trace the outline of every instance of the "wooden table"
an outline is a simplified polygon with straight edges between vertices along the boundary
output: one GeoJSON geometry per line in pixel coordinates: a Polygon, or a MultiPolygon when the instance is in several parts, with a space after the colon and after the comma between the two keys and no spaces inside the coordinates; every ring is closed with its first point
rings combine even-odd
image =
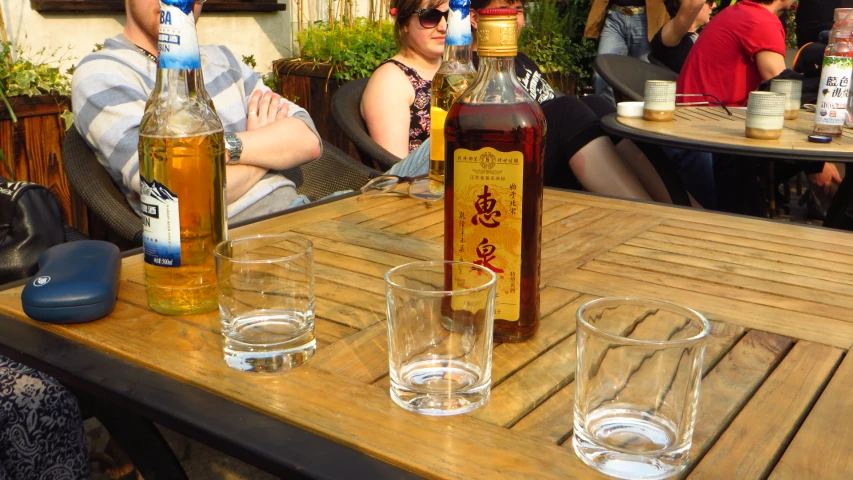
{"type": "MultiPolygon", "coordinates": [[[[615,113],[602,118],[602,127],[609,133],[634,140],[653,143],[671,147],[725,154],[732,154],[784,160],[826,161],[846,163],[853,163],[853,131],[844,128],[842,137],[835,138],[828,144],[808,142],[807,138],[813,131],[815,113],[800,110],[797,120],[786,120],[780,139],[774,140],[758,140],[745,137],[745,108],[729,107],[733,115],[727,115],[723,107],[677,107],[675,119],[671,122],[652,122],[637,118],[616,117],[615,113]]],[[[853,176],[847,174],[828,213],[824,225],[836,228],[841,228],[839,216],[853,205],[853,176]]]]}
{"type": "Polygon", "coordinates": [[[346,198],[240,228],[231,236],[290,231],[310,237],[315,244],[318,352],[309,364],[282,375],[248,374],[229,369],[222,360],[218,313],[181,317],[163,317],[146,308],[140,255],[123,260],[119,304],[109,317],[92,323],[66,326],[38,325],[26,319],[19,308],[20,286],[0,293],[0,353],[36,363],[61,379],[147,412],[151,417],[279,474],[289,467],[322,478],[408,477],[411,472],[425,477],[479,479],[516,478],[601,478],[577,459],[571,448],[576,309],[587,300],[609,295],[647,296],[672,300],[704,312],[713,326],[707,350],[690,466],[691,477],[715,479],[853,478],[853,359],[845,356],[853,341],[853,237],[848,233],[582,194],[548,190],[544,201],[541,308],[543,317],[539,332],[526,343],[496,345],[494,353],[492,397],[484,407],[462,417],[432,418],[409,413],[394,405],[388,394],[388,369],[383,274],[390,268],[410,261],[442,257],[443,210],[406,198],[346,198]]]}

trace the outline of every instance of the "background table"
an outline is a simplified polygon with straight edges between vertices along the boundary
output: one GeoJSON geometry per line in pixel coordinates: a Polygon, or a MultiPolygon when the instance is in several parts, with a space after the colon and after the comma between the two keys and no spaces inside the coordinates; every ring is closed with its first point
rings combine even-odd
{"type": "MultiPolygon", "coordinates": [[[[781,160],[826,161],[844,163],[853,163],[853,131],[845,128],[842,136],[835,138],[828,144],[808,142],[807,138],[813,131],[814,113],[801,110],[796,120],[786,120],[781,137],[776,140],[758,140],[745,137],[745,109],[730,107],[733,115],[728,116],[722,107],[678,107],[673,122],[652,122],[637,118],[616,117],[615,113],[602,118],[602,127],[609,133],[634,140],[672,147],[716,153],[750,156],[781,160]]],[[[853,175],[846,175],[827,214],[824,226],[839,228],[844,224],[853,225],[850,221],[842,222],[840,216],[848,215],[847,210],[853,206],[853,175]]]]}
{"type": "Polygon", "coordinates": [[[484,407],[463,417],[433,418],[411,414],[394,405],[388,394],[388,369],[383,274],[391,267],[415,260],[442,258],[443,208],[394,197],[341,199],[231,231],[232,236],[291,231],[310,237],[315,244],[318,352],[309,364],[283,375],[253,375],[230,370],[222,360],[218,313],[170,318],[153,313],[145,303],[140,256],[123,260],[118,307],[109,317],[89,324],[62,326],[31,323],[20,311],[20,286],[0,293],[0,353],[33,362],[77,387],[105,394],[162,422],[278,474],[288,469],[323,478],[373,478],[418,475],[437,478],[493,479],[502,478],[601,478],[577,459],[571,448],[575,360],[575,312],[583,302],[604,295],[638,295],[672,300],[706,313],[713,325],[706,356],[690,469],[694,478],[853,478],[853,360],[844,356],[853,342],[853,235],[841,232],[560,191],[547,191],[544,203],[541,308],[543,318],[539,332],[526,343],[496,345],[494,353],[492,397],[484,407]]]}

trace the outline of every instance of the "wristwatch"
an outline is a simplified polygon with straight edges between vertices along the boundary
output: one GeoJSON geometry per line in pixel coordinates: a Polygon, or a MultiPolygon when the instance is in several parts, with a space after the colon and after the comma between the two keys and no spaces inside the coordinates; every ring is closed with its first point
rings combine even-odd
{"type": "Polygon", "coordinates": [[[224,133],[225,147],[229,155],[229,158],[227,164],[232,165],[238,164],[242,153],[243,147],[242,141],[236,133],[224,133]]]}

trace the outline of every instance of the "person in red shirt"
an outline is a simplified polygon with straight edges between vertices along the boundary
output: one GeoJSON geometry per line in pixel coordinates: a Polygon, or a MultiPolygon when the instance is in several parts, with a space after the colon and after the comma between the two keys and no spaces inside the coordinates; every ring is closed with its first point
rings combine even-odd
{"type": "MultiPolygon", "coordinates": [[[[756,90],[761,82],[777,76],[785,69],[785,33],[778,16],[783,12],[789,10],[796,0],[743,0],[717,14],[700,35],[687,58],[678,79],[677,93],[699,93],[712,94],[720,99],[727,106],[746,106],[749,91],[756,90]]],[[[714,101],[709,97],[704,100],[714,101]]]]}

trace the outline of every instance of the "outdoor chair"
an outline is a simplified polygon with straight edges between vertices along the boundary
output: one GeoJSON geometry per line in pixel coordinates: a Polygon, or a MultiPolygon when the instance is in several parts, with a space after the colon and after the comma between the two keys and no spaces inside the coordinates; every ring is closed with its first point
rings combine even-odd
{"type": "Polygon", "coordinates": [[[284,176],[293,181],[296,185],[297,192],[306,195],[312,202],[336,192],[346,190],[358,190],[374,175],[381,173],[369,167],[354,159],[324,139],[322,156],[316,160],[282,172],[284,176]]]}
{"type": "Polygon", "coordinates": [[[596,57],[593,64],[595,71],[612,86],[616,102],[627,101],[643,101],[646,80],[668,80],[675,81],[679,75],[669,69],[648,63],[626,55],[603,54],[596,57]]]}
{"type": "MultiPolygon", "coordinates": [[[[65,170],[72,188],[80,195],[87,207],[123,238],[137,245],[141,244],[142,234],[142,226],[141,219],[128,204],[123,193],[117,187],[105,169],[99,162],[75,127],[67,132],[63,148],[63,161],[65,170]]],[[[297,193],[303,194],[313,201],[342,190],[357,190],[367,182],[377,171],[360,163],[326,141],[323,141],[323,153],[319,159],[282,172],[285,176],[296,184],[297,193]]]]}
{"type": "Polygon", "coordinates": [[[378,144],[371,138],[360,112],[360,104],[363,93],[369,79],[363,78],[348,82],[341,86],[332,98],[332,113],[335,121],[341,129],[353,143],[363,162],[371,162],[379,170],[386,171],[401,160],[401,159],[378,144]]]}
{"type": "MultiPolygon", "coordinates": [[[[648,59],[650,64],[672,71],[669,67],[666,66],[663,62],[656,58],[653,54],[649,54],[648,59]]],[[[678,73],[673,71],[673,73],[677,74],[678,73]]]]}
{"type": "Polygon", "coordinates": [[[115,184],[106,170],[99,162],[94,154],[76,128],[67,130],[62,149],[63,167],[72,188],[79,195],[90,211],[103,221],[109,229],[115,232],[122,238],[138,246],[142,240],[142,221],[127,202],[125,196],[115,184]]]}

